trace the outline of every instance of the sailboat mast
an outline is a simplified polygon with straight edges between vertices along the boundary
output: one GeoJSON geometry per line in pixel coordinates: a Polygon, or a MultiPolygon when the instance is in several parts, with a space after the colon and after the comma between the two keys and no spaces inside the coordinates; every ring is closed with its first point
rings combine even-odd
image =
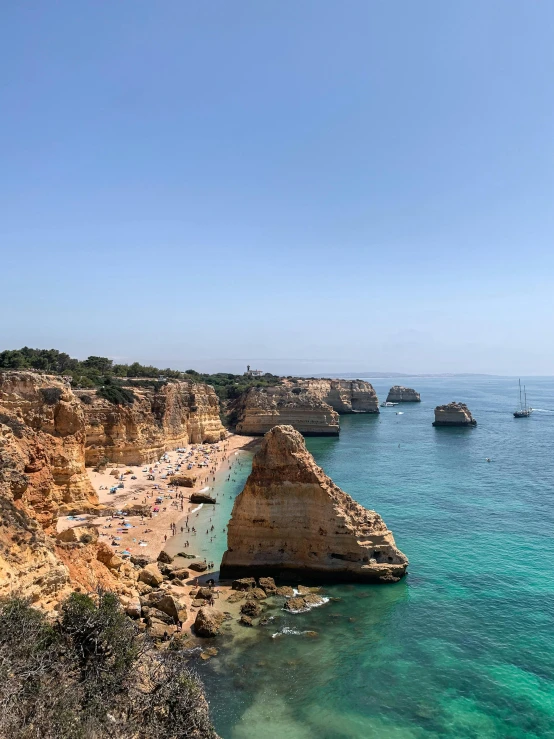
{"type": "Polygon", "coordinates": [[[525,410],[527,410],[527,406],[526,393],[526,389],[524,385],[524,392],[525,410]]]}
{"type": "Polygon", "coordinates": [[[522,398],[521,387],[521,383],[520,379],[518,379],[519,387],[519,392],[520,408],[522,408],[522,398]]]}

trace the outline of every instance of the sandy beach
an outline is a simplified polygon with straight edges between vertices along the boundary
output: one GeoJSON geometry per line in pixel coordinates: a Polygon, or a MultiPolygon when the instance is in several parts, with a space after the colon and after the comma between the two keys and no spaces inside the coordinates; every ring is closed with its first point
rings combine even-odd
{"type": "Polygon", "coordinates": [[[120,553],[126,550],[133,554],[141,554],[156,558],[172,535],[181,529],[180,521],[185,519],[199,505],[188,502],[192,493],[203,492],[214,494],[213,488],[217,471],[237,450],[247,447],[255,438],[230,434],[225,440],[213,444],[189,445],[181,452],[168,449],[158,462],[136,466],[122,465],[109,465],[104,472],[96,472],[91,468],[86,468],[101,504],[121,513],[133,506],[142,506],[145,515],[112,516],[95,517],[91,516],[63,517],[58,523],[58,531],[77,525],[84,520],[97,526],[101,540],[111,545],[115,542],[114,553],[120,553]],[[177,487],[170,484],[170,475],[182,473],[197,477],[194,487],[177,487]],[[115,492],[111,492],[115,486],[119,486],[115,492]]]}

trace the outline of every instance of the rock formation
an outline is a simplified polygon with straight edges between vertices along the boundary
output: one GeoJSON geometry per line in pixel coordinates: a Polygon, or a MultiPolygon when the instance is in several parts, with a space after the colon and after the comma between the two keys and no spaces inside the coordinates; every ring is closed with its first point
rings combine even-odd
{"type": "Polygon", "coordinates": [[[96,464],[101,460],[129,464],[142,464],[156,460],[167,448],[194,443],[215,442],[225,438],[226,433],[220,419],[218,399],[212,386],[188,381],[171,381],[157,391],[150,388],[132,388],[136,398],[132,405],[125,406],[115,405],[97,395],[95,391],[76,391],[79,397],[88,399],[82,405],[86,420],[86,464],[96,464]]]}
{"type": "Polygon", "coordinates": [[[395,581],[405,574],[409,560],[396,548],[393,536],[377,513],[362,507],[333,483],[317,465],[307,450],[302,436],[290,426],[277,426],[265,435],[261,448],[254,457],[252,471],[241,494],[236,499],[228,529],[228,547],[223,558],[220,573],[225,578],[256,576],[302,577],[327,581],[369,581],[382,582],[395,581]]]}
{"type": "MultiPolygon", "coordinates": [[[[294,387],[305,388],[309,394],[320,399],[331,406],[338,414],[361,413],[379,413],[379,403],[375,390],[370,383],[360,380],[320,379],[299,379],[290,384],[294,387]]],[[[291,381],[285,381],[286,385],[291,381]]]]}
{"type": "Polygon", "coordinates": [[[277,424],[289,424],[306,436],[325,435],[335,436],[339,434],[339,415],[327,403],[311,394],[304,388],[284,385],[264,388],[252,388],[239,400],[236,432],[248,435],[263,435],[277,424]]]}
{"type": "Polygon", "coordinates": [[[50,528],[58,517],[76,511],[92,510],[99,502],[85,469],[85,423],[82,405],[75,397],[71,390],[60,378],[22,371],[0,372],[0,455],[4,476],[9,478],[10,494],[19,507],[26,510],[46,529],[50,528]]]}
{"type": "Polygon", "coordinates": [[[390,388],[386,401],[387,402],[393,402],[397,403],[404,402],[420,402],[421,400],[420,394],[413,389],[404,387],[403,386],[396,385],[390,388]]]}
{"type": "Polygon", "coordinates": [[[445,405],[435,407],[435,420],[432,426],[477,426],[477,421],[472,416],[468,408],[464,403],[452,402],[445,405]]]}

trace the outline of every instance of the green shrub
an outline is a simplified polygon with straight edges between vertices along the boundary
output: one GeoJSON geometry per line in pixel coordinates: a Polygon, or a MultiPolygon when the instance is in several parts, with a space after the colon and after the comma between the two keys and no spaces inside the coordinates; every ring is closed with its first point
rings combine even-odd
{"type": "Polygon", "coordinates": [[[138,635],[132,622],[122,613],[116,596],[102,591],[93,596],[74,594],[62,605],[62,617],[52,624],[25,600],[15,597],[0,602],[0,735],[12,739],[158,739],[164,738],[216,739],[201,683],[188,667],[183,652],[155,652],[146,640],[138,635]]]}
{"type": "Polygon", "coordinates": [[[97,394],[115,405],[132,405],[135,400],[135,396],[132,390],[115,385],[110,384],[102,386],[97,392],[97,394]]]}
{"type": "Polygon", "coordinates": [[[54,405],[58,403],[64,391],[60,388],[54,387],[50,387],[48,388],[41,388],[40,391],[43,397],[44,401],[47,405],[54,405]]]}

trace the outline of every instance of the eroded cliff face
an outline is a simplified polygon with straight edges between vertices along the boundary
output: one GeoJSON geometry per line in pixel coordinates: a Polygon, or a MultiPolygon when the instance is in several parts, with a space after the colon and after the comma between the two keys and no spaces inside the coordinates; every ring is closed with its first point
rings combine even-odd
{"type": "Polygon", "coordinates": [[[413,389],[397,385],[390,388],[386,402],[421,402],[420,394],[413,389]]]}
{"type": "Polygon", "coordinates": [[[57,377],[21,371],[0,373],[0,457],[3,469],[11,469],[21,475],[21,484],[13,488],[14,498],[22,508],[28,509],[45,529],[51,528],[58,516],[71,512],[91,510],[99,501],[85,469],[85,420],[81,405],[67,385],[57,377]]]}
{"type": "Polygon", "coordinates": [[[46,532],[53,531],[57,517],[75,510],[93,510],[99,501],[85,471],[84,448],[84,418],[80,405],[69,388],[58,378],[28,372],[14,371],[0,374],[0,596],[15,591],[47,607],[69,592],[69,571],[56,555],[54,542],[46,532]]]}
{"type": "Polygon", "coordinates": [[[226,432],[220,420],[218,399],[212,386],[184,381],[167,382],[158,392],[150,389],[132,388],[137,400],[131,406],[115,406],[92,391],[77,391],[79,397],[88,396],[91,402],[82,406],[86,421],[86,463],[92,465],[104,459],[125,464],[140,464],[156,460],[167,448],[193,443],[214,442],[225,438],[226,432]]]}
{"type": "Polygon", "coordinates": [[[310,393],[307,388],[290,385],[282,385],[268,388],[252,388],[238,401],[237,408],[238,420],[236,426],[236,432],[248,435],[263,435],[277,424],[289,424],[306,436],[313,435],[338,435],[340,427],[338,414],[331,406],[318,397],[310,393]]]}
{"type": "Polygon", "coordinates": [[[432,426],[476,426],[477,422],[473,417],[467,406],[464,403],[452,402],[451,403],[435,407],[435,420],[432,426]]]}
{"type": "Polygon", "coordinates": [[[236,499],[228,529],[228,547],[223,558],[220,572],[222,577],[235,577],[267,575],[289,578],[295,575],[328,581],[360,581],[393,582],[405,574],[409,560],[396,547],[392,533],[378,514],[361,506],[339,488],[316,464],[300,434],[290,426],[275,426],[264,438],[261,448],[254,457],[252,471],[241,494],[236,499]]]}
{"type": "Polygon", "coordinates": [[[295,386],[306,388],[310,394],[328,404],[339,414],[358,413],[379,413],[379,403],[375,390],[370,383],[360,380],[320,379],[300,379],[295,382],[295,386]]]}

